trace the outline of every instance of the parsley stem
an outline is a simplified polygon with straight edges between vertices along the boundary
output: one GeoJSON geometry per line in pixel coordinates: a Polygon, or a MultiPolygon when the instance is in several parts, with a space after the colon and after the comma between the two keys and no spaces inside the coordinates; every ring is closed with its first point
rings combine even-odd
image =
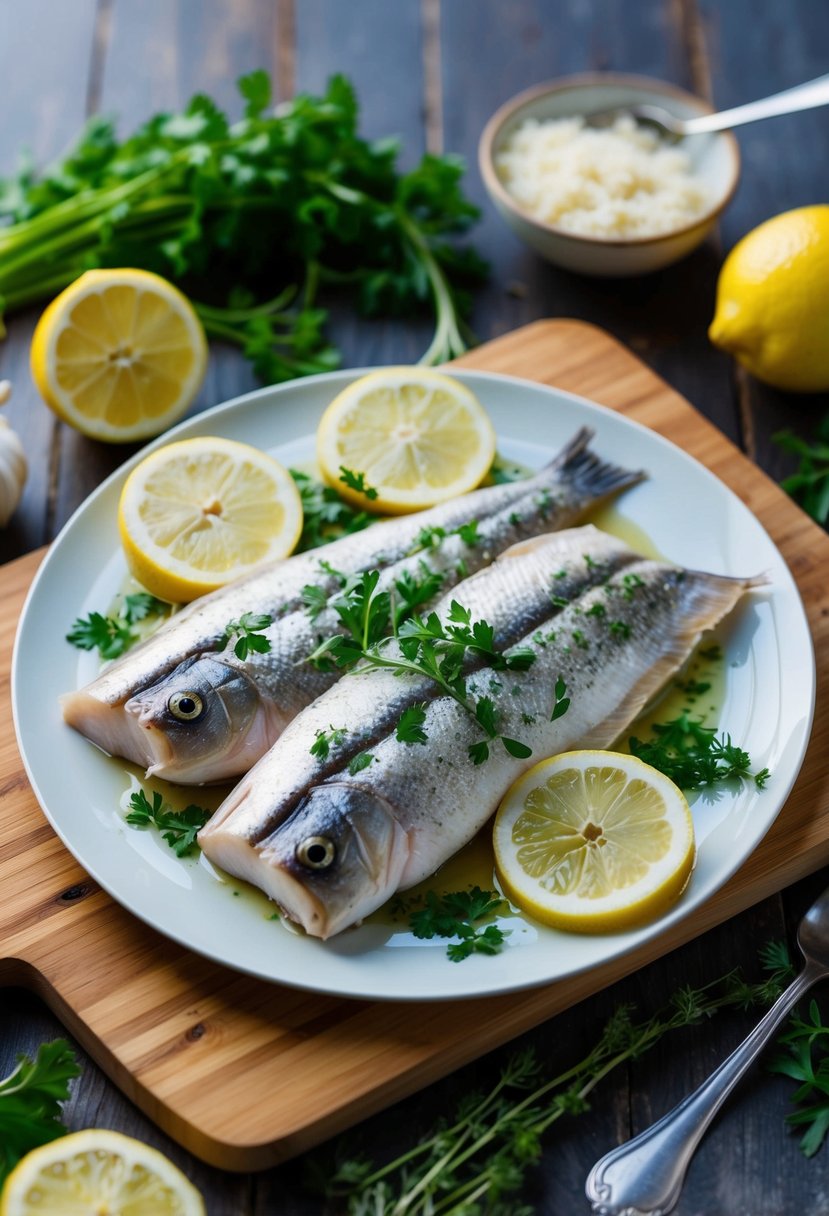
{"type": "Polygon", "coordinates": [[[418,257],[422,261],[431,286],[435,302],[437,321],[434,337],[428,348],[417,362],[423,365],[431,365],[444,362],[463,353],[467,347],[458,327],[456,310],[446,278],[419,227],[401,207],[396,212],[400,226],[418,257]]]}

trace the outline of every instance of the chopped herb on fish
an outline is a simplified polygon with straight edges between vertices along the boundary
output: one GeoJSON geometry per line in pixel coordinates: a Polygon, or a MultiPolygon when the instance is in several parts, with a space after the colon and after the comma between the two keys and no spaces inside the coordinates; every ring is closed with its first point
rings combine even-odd
{"type": "Polygon", "coordinates": [[[438,526],[434,526],[421,529],[416,543],[409,551],[409,557],[423,550],[436,547],[449,536],[458,535],[465,544],[472,547],[482,543],[478,531],[480,525],[476,518],[450,531],[438,526]]]}
{"type": "Polygon", "coordinates": [[[153,617],[166,616],[170,610],[170,605],[149,593],[141,592],[124,597],[118,616],[111,616],[92,611],[88,617],[76,619],[65,639],[79,649],[88,650],[98,649],[101,658],[107,660],[117,658],[123,654],[140,639],[140,634],[131,627],[138,622],[153,617]]]}
{"type": "Polygon", "coordinates": [[[238,619],[228,622],[223,635],[219,641],[217,648],[221,652],[236,638],[233,648],[234,653],[240,661],[244,661],[250,653],[268,653],[271,649],[271,641],[261,633],[273,623],[272,615],[247,612],[238,619]]]}
{"type": "Polygon", "coordinates": [[[337,747],[341,745],[348,732],[346,727],[336,728],[331,726],[329,731],[316,730],[315,739],[309,750],[312,755],[322,762],[328,758],[331,747],[337,747]]]}
{"type": "Polygon", "coordinates": [[[447,945],[447,957],[454,962],[460,962],[476,953],[491,955],[498,953],[503,946],[507,933],[494,924],[484,924],[498,914],[508,911],[508,904],[493,891],[485,891],[476,886],[468,890],[439,895],[433,891],[427,892],[424,906],[409,913],[409,922],[413,935],[424,940],[439,937],[460,939],[447,945]]]}
{"type": "Polygon", "coordinates": [[[587,611],[585,615],[599,617],[606,617],[606,608],[604,604],[599,601],[595,601],[587,611]]]}
{"type": "Polygon", "coordinates": [[[563,678],[559,677],[556,682],[554,690],[555,699],[550,718],[551,722],[555,721],[562,717],[568,710],[570,706],[570,698],[566,696],[567,687],[563,678]]]}
{"type": "Polygon", "coordinates": [[[185,857],[195,849],[197,832],[210,820],[212,812],[195,805],[188,805],[182,812],[174,812],[158,791],[153,791],[151,803],[143,789],[132,793],[129,800],[130,809],[125,821],[132,826],[144,829],[154,826],[178,857],[185,857]]]}
{"type": "Polygon", "coordinates": [[[610,623],[609,628],[611,635],[620,640],[627,640],[631,634],[631,627],[628,623],[621,620],[615,620],[610,623]]]}
{"type": "Polygon", "coordinates": [[[366,484],[364,472],[355,472],[344,466],[340,466],[340,480],[346,487],[364,495],[370,501],[375,501],[378,497],[378,491],[374,488],[366,484]]]}
{"type": "Polygon", "coordinates": [[[296,551],[300,552],[318,547],[340,537],[361,531],[377,520],[367,512],[355,512],[334,489],[297,470],[289,469],[299,492],[303,510],[303,530],[296,551]]]}
{"type": "Polygon", "coordinates": [[[425,703],[417,703],[406,708],[399,719],[396,729],[396,737],[398,741],[408,744],[426,744],[427,736],[423,728],[426,716],[426,708],[425,703]]]}
{"type": "Polygon", "coordinates": [[[352,776],[356,774],[371,765],[375,758],[374,755],[368,752],[362,752],[351,759],[348,765],[348,771],[352,776]]]}
{"type": "Polygon", "coordinates": [[[455,531],[462,541],[469,546],[474,546],[480,543],[480,538],[478,534],[479,522],[473,518],[469,523],[459,526],[455,531]]]}
{"type": "Polygon", "coordinates": [[[310,620],[314,621],[327,606],[329,595],[325,588],[314,584],[306,584],[302,590],[302,601],[310,620]]]}
{"type": "Polygon", "coordinates": [[[734,777],[753,780],[758,789],[763,789],[770,775],[767,767],[756,773],[751,773],[751,758],[747,752],[733,744],[729,734],[717,735],[717,728],[707,727],[684,713],[669,722],[652,725],[654,738],[644,742],[633,736],[628,740],[631,754],[662,772],[684,790],[692,790],[734,777]]]}

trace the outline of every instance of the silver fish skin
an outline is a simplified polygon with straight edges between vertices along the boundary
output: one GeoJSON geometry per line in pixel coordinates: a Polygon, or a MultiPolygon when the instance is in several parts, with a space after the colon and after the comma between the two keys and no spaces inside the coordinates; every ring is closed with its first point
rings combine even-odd
{"type": "Polygon", "coordinates": [[[194,603],[150,639],[102,672],[90,685],[61,699],[65,721],[106,751],[144,765],[148,774],[191,785],[242,776],[268,749],[296,714],[330,686],[335,677],[302,663],[321,638],[339,630],[337,615],[328,607],[315,622],[301,606],[303,587],[313,583],[323,596],[336,594],[344,576],[377,567],[386,586],[412,573],[417,578],[423,563],[441,575],[441,591],[488,563],[515,541],[570,525],[598,503],[643,477],[601,461],[587,446],[591,433],[582,429],[546,468],[527,481],[478,490],[453,503],[382,523],[314,551],[294,556],[194,603]],[[231,649],[217,650],[227,625],[247,611],[274,618],[266,633],[271,650],[238,661],[231,649]],[[416,553],[424,529],[440,529],[447,534],[438,544],[416,553]],[[467,544],[454,530],[476,519],[479,543],[467,544]]]}
{"type": "MultiPolygon", "coordinates": [[[[238,876],[257,873],[257,846],[292,812],[307,791],[394,731],[405,707],[428,702],[441,694],[438,684],[424,676],[395,674],[392,670],[361,666],[343,676],[289,724],[276,744],[238,784],[201,833],[199,843],[209,858],[238,876]],[[309,750],[321,734],[328,736],[328,755],[318,757],[309,750]],[[336,728],[345,728],[345,734],[331,736],[336,728]]],[[[572,599],[638,560],[637,555],[615,538],[589,525],[522,542],[506,550],[494,563],[462,583],[435,605],[434,612],[445,623],[454,601],[470,611],[473,620],[485,619],[493,627],[495,648],[503,652],[556,614],[555,602],[572,599]]],[[[386,652],[399,657],[400,649],[390,642],[386,652]]],[[[483,664],[481,659],[467,663],[467,671],[483,664]]]]}
{"type": "Polygon", "coordinates": [[[291,815],[255,847],[255,868],[246,854],[243,876],[261,888],[311,935],[325,939],[360,921],[394,894],[428,877],[481,829],[515,779],[541,758],[575,748],[607,748],[630,724],[648,700],[684,662],[703,633],[725,616],[747,589],[765,581],[712,575],[641,560],[578,598],[540,630],[556,636],[541,646],[535,630],[520,641],[537,655],[526,673],[499,673],[484,667],[467,679],[469,698],[490,697],[495,706],[499,732],[532,748],[529,759],[514,759],[497,740],[489,743],[489,758],[476,766],[468,750],[486,737],[475,719],[453,699],[437,696],[426,705],[426,744],[406,745],[390,733],[370,748],[371,764],[354,774],[345,765],[308,789],[291,815]],[[555,723],[550,720],[557,680],[564,679],[571,706],[555,723]]]}

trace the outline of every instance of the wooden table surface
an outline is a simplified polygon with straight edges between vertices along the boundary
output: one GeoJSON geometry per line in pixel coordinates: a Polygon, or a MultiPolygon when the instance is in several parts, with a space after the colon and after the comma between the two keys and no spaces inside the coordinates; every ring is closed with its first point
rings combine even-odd
{"type": "MultiPolygon", "coordinates": [[[[468,160],[467,190],[484,210],[473,241],[493,265],[492,278],[476,299],[473,324],[484,340],[541,316],[573,316],[601,324],[639,354],[774,477],[790,468],[771,436],[786,424],[809,434],[825,410],[827,399],[792,397],[762,387],[709,345],[706,335],[722,255],[753,225],[787,208],[826,200],[829,109],[782,118],[739,131],[743,180],[716,238],[677,267],[637,281],[587,280],[547,266],[512,238],[487,202],[475,163],[478,136],[488,116],[502,101],[535,82],[576,71],[603,69],[636,72],[674,81],[725,108],[823,74],[829,61],[829,6],[806,0],[773,6],[741,0],[537,0],[273,0],[0,0],[0,67],[4,115],[0,130],[0,176],[27,147],[38,164],[62,151],[88,113],[117,111],[125,131],[158,109],[176,107],[201,90],[235,113],[235,77],[257,66],[271,71],[279,98],[322,87],[331,72],[344,71],[358,87],[365,135],[400,134],[407,166],[426,149],[458,152],[468,160]]],[[[783,1123],[792,1086],[759,1067],[736,1094],[697,1153],[677,1212],[685,1216],[749,1213],[755,1216],[829,1212],[828,1149],[806,1162],[783,1123]]],[[[582,1184],[589,1167],[609,1146],[641,1129],[702,1080],[752,1025],[752,1015],[722,1014],[710,1024],[679,1033],[602,1085],[588,1114],[559,1124],[522,1196],[537,1213],[586,1213],[582,1184]]],[[[57,423],[38,398],[28,374],[28,347],[37,312],[13,317],[0,350],[0,377],[13,380],[16,395],[6,413],[25,445],[32,469],[21,508],[0,538],[0,563],[48,542],[83,498],[129,453],[87,441],[57,423]]],[[[825,871],[781,894],[525,1037],[551,1065],[580,1058],[616,1004],[634,1001],[643,1013],[655,1010],[679,985],[704,983],[738,965],[757,975],[757,946],[786,935],[828,878],[825,871]]],[[[164,1149],[202,1188],[211,1216],[309,1216],[322,1210],[302,1179],[323,1153],[256,1176],[234,1176],[206,1167],[169,1142],[87,1061],[67,1111],[71,1127],[106,1126],[132,1133],[164,1149]]],[[[458,1094],[495,1076],[512,1049],[505,1048],[363,1125],[358,1134],[368,1151],[403,1149],[429,1128],[458,1094]]],[[[347,366],[414,361],[426,343],[423,324],[362,323],[338,314],[332,326],[347,366]]],[[[0,1074],[10,1069],[15,1055],[61,1033],[58,1021],[29,994],[5,991],[0,996],[0,1074]]],[[[256,386],[253,374],[236,352],[215,347],[198,406],[207,406],[256,386]]]]}

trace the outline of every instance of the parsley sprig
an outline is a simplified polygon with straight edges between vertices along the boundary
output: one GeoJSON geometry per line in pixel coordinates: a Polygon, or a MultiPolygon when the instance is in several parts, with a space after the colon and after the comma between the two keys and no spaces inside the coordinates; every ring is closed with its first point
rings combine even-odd
{"type": "Polygon", "coordinates": [[[170,605],[146,592],[138,592],[124,597],[117,617],[92,611],[86,618],[77,618],[65,639],[77,648],[89,651],[97,648],[102,659],[109,660],[121,656],[140,639],[140,634],[132,627],[139,622],[152,617],[166,616],[170,611],[170,605]]]}
{"type": "Polygon", "coordinates": [[[67,1130],[61,1122],[61,1104],[69,1098],[69,1082],[81,1072],[76,1056],[66,1041],[60,1039],[39,1045],[34,1059],[19,1054],[15,1069],[0,1082],[0,1188],[8,1175],[20,1159],[33,1149],[63,1136],[67,1130]]]}
{"type": "MultiPolygon", "coordinates": [[[[464,674],[468,656],[477,657],[495,671],[526,671],[536,659],[531,647],[515,647],[507,652],[496,651],[494,629],[486,620],[472,621],[471,612],[456,601],[452,601],[445,625],[434,611],[424,618],[415,614],[400,623],[397,614],[392,622],[392,594],[378,589],[379,571],[368,571],[351,581],[339,596],[330,601],[346,633],[334,635],[322,642],[309,657],[309,661],[324,668],[346,670],[361,661],[370,666],[427,677],[474,718],[487,737],[469,746],[469,757],[476,766],[489,759],[491,745],[499,740],[513,758],[527,758],[533,753],[527,745],[500,732],[497,707],[489,696],[470,696],[464,674]],[[392,652],[386,643],[393,634],[399,645],[399,653],[392,652]]],[[[569,705],[561,680],[553,713],[559,717],[569,705]],[[566,700],[564,709],[557,708],[566,700]]]]}
{"type": "Polygon", "coordinates": [[[423,939],[438,937],[458,939],[447,945],[447,957],[454,962],[461,962],[475,953],[490,955],[498,953],[504,944],[507,933],[491,922],[493,917],[508,910],[506,902],[493,891],[483,890],[476,885],[470,889],[441,894],[431,890],[427,892],[424,905],[409,912],[409,923],[414,936],[423,939]]]}
{"type": "Polygon", "coordinates": [[[303,529],[297,548],[297,553],[318,547],[342,536],[360,531],[375,521],[376,517],[366,512],[355,512],[340,496],[336,490],[295,469],[290,469],[290,473],[299,491],[303,510],[303,529]]]}
{"type": "Polygon", "coordinates": [[[789,429],[776,433],[773,439],[782,448],[800,458],[797,470],[781,481],[782,488],[796,500],[811,517],[825,525],[829,519],[829,413],[819,423],[815,441],[811,443],[795,434],[789,429]]]}
{"type": "Polygon", "coordinates": [[[770,775],[768,768],[752,774],[750,754],[732,743],[731,736],[727,734],[718,736],[716,728],[707,727],[685,712],[669,722],[653,725],[654,738],[644,742],[635,737],[629,738],[629,747],[632,754],[662,772],[684,790],[692,790],[732,778],[752,779],[758,789],[763,789],[770,775]]]}
{"type": "Polygon", "coordinates": [[[362,472],[355,472],[344,466],[340,466],[340,474],[339,481],[354,492],[363,494],[368,501],[375,501],[378,497],[378,492],[375,488],[368,485],[365,480],[365,474],[362,472]]]}
{"type": "Polygon", "coordinates": [[[800,1142],[800,1149],[807,1158],[813,1156],[822,1145],[829,1130],[829,1026],[823,1022],[818,1002],[811,1000],[806,1018],[795,1013],[789,1021],[786,1030],[777,1039],[778,1051],[767,1064],[770,1071],[786,1076],[797,1082],[798,1086],[790,1099],[798,1107],[785,1118],[789,1126],[805,1130],[800,1142]]]}
{"type": "Polygon", "coordinates": [[[312,755],[321,762],[327,761],[332,747],[340,747],[349,730],[345,727],[335,727],[331,725],[328,731],[320,730],[315,731],[315,739],[309,750],[312,755]]]}
{"type": "Polygon", "coordinates": [[[268,614],[243,613],[240,619],[229,621],[217,646],[218,651],[222,651],[236,638],[233,648],[235,656],[242,661],[246,660],[250,653],[268,653],[271,649],[271,640],[261,634],[273,623],[273,618],[268,614]]]}
{"type": "Polygon", "coordinates": [[[158,791],[152,791],[152,802],[148,799],[145,791],[141,789],[131,794],[129,801],[130,810],[126,816],[126,822],[132,826],[143,829],[154,827],[159,831],[166,842],[178,857],[189,856],[196,846],[196,834],[210,819],[212,812],[195,805],[189,805],[179,812],[173,811],[158,791]]]}

